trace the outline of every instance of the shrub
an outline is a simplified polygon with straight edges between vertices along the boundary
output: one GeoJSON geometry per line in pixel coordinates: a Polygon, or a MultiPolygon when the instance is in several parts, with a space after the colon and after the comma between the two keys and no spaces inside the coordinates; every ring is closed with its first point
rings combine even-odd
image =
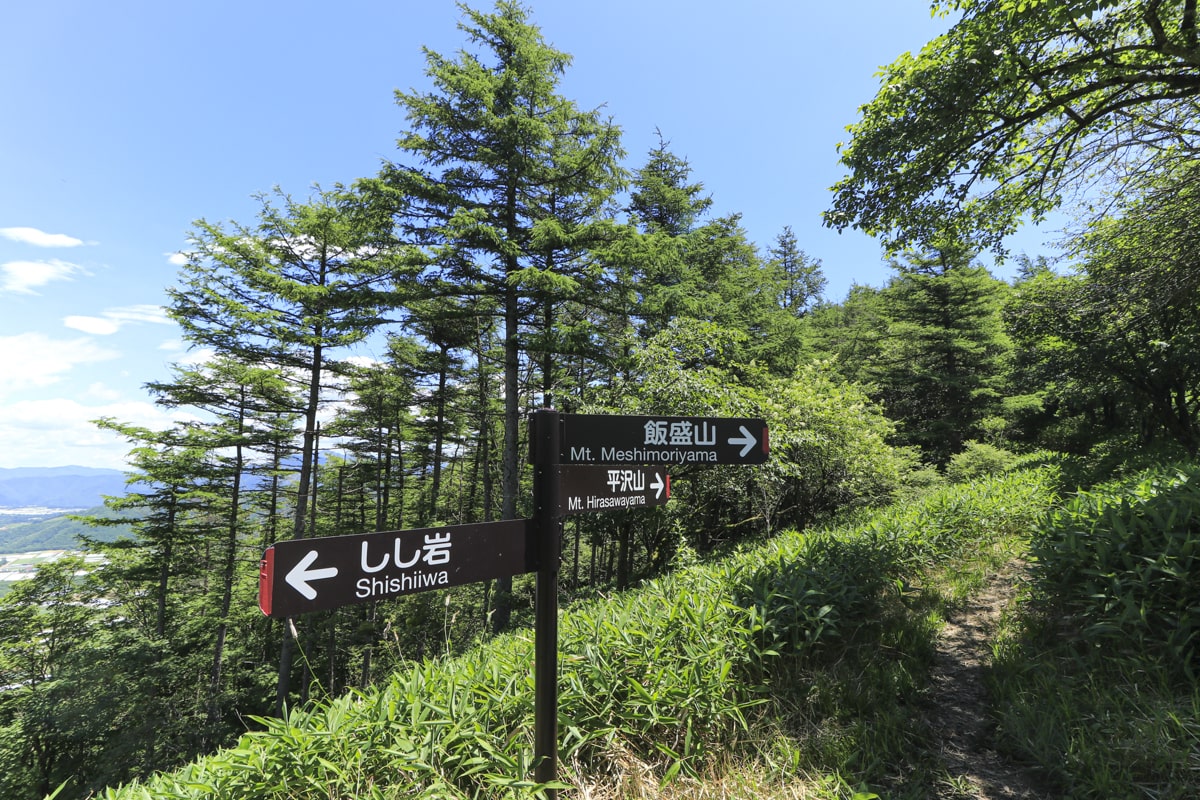
{"type": "Polygon", "coordinates": [[[959,483],[1002,474],[1012,468],[1015,458],[1014,454],[1002,448],[982,442],[967,442],[963,451],[952,456],[946,468],[947,477],[953,482],[959,483]]]}
{"type": "Polygon", "coordinates": [[[755,533],[811,526],[846,508],[867,506],[890,500],[914,461],[913,453],[888,445],[895,426],[859,385],[842,380],[829,362],[813,362],[785,378],[767,373],[753,364],[725,364],[720,354],[736,347],[736,336],[710,323],[668,327],[631,352],[635,377],[615,387],[612,409],[592,408],[630,413],[763,418],[769,426],[771,459],[757,468],[720,467],[680,476],[679,495],[690,500],[671,508],[694,547],[702,551],[755,533]]]}

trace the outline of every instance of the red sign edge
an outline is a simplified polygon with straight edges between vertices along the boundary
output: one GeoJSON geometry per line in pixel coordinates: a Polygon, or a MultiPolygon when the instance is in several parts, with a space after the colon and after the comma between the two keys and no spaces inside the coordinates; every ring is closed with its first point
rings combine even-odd
{"type": "Polygon", "coordinates": [[[274,564],[274,545],[267,548],[260,563],[259,584],[259,606],[262,613],[269,617],[272,610],[272,599],[274,564]]]}

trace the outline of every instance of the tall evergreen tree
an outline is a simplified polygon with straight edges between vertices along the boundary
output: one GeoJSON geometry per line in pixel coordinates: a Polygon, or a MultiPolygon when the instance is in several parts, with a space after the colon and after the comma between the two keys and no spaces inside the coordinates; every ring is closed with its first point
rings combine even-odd
{"type": "Polygon", "coordinates": [[[666,328],[672,319],[686,312],[687,308],[699,309],[704,306],[697,295],[697,289],[710,290],[710,286],[698,285],[695,272],[688,268],[688,238],[712,204],[711,198],[702,195],[703,183],[691,182],[692,168],[688,162],[671,151],[660,131],[658,145],[649,152],[646,164],[635,172],[629,212],[633,223],[641,233],[624,258],[628,265],[628,289],[631,296],[628,311],[632,325],[643,340],[666,328]]]}
{"type": "Polygon", "coordinates": [[[205,412],[214,421],[195,423],[195,429],[205,431],[212,441],[213,483],[208,487],[209,515],[220,516],[221,536],[213,545],[212,586],[214,608],[203,608],[203,616],[215,626],[208,704],[209,723],[214,726],[225,711],[222,701],[223,671],[235,582],[248,576],[250,560],[244,557],[244,550],[255,550],[259,542],[250,540],[244,479],[259,472],[276,445],[288,443],[299,404],[279,370],[242,362],[228,356],[218,356],[210,362],[196,367],[176,367],[173,381],[147,383],[158,404],[169,408],[188,407],[205,412]]]}
{"type": "Polygon", "coordinates": [[[928,459],[941,466],[978,432],[980,420],[996,409],[1000,398],[1005,356],[1010,347],[998,313],[1008,287],[990,276],[984,267],[972,263],[975,252],[960,242],[945,242],[926,251],[907,251],[904,261],[896,260],[892,263],[898,274],[884,291],[890,326],[884,360],[872,373],[889,416],[898,421],[901,435],[909,443],[920,447],[928,459]]]}
{"type": "Polygon", "coordinates": [[[786,226],[777,237],[774,244],[768,251],[768,265],[774,273],[773,277],[778,283],[778,305],[796,315],[801,317],[819,300],[827,284],[827,280],[822,273],[820,261],[809,257],[799,246],[797,239],[790,226],[786,226]]]}
{"type": "Polygon", "coordinates": [[[692,230],[712,204],[711,198],[703,195],[703,183],[689,183],[692,169],[688,161],[669,150],[670,142],[664,139],[661,131],[656,131],[659,143],[649,152],[646,164],[636,171],[628,210],[641,230],[647,234],[660,233],[670,236],[680,236],[692,230]]]}
{"type": "MultiPolygon", "coordinates": [[[[299,468],[292,511],[292,539],[306,536],[317,444],[318,415],[324,403],[322,388],[339,365],[331,353],[362,341],[387,321],[389,312],[397,304],[396,285],[403,275],[403,261],[391,235],[389,216],[378,207],[342,190],[321,192],[308,203],[298,203],[285,196],[279,209],[264,196],[257,227],[238,225],[231,230],[200,220],[192,238],[193,249],[180,286],[169,290],[171,316],[180,324],[189,343],[249,362],[274,366],[299,385],[301,400],[297,409],[303,420],[299,468]]],[[[284,635],[281,653],[277,705],[281,711],[289,692],[293,640],[284,635]]]]}
{"type": "Polygon", "coordinates": [[[0,696],[0,786],[12,800],[33,800],[49,795],[61,781],[75,779],[77,791],[93,771],[87,752],[97,745],[94,729],[79,714],[82,696],[90,694],[88,687],[72,685],[79,677],[77,653],[87,650],[98,618],[94,604],[101,590],[93,581],[76,578],[85,566],[82,556],[75,555],[41,565],[32,579],[18,581],[0,601],[0,679],[5,687],[0,696]]]}
{"type": "MultiPolygon", "coordinates": [[[[501,479],[501,517],[516,519],[521,457],[519,442],[523,387],[521,380],[522,332],[540,324],[536,312],[544,308],[548,297],[570,293],[579,285],[579,278],[560,269],[588,238],[590,219],[620,183],[618,130],[595,111],[584,111],[558,93],[558,83],[570,61],[569,56],[548,45],[522,5],[510,0],[500,0],[491,14],[465,8],[461,28],[475,52],[462,52],[456,60],[427,51],[427,73],[435,87],[429,93],[396,93],[413,126],[397,143],[409,162],[387,165],[376,185],[394,196],[401,237],[423,244],[429,257],[429,276],[462,292],[493,297],[503,325],[504,421],[501,479]]],[[[510,610],[504,585],[495,618],[497,628],[507,626],[510,610]]]]}

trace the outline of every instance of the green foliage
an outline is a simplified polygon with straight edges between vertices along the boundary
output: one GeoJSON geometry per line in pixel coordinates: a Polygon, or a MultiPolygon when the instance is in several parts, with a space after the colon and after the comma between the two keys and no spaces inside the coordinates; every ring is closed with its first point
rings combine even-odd
{"type": "Polygon", "coordinates": [[[888,340],[879,363],[872,368],[871,380],[878,387],[876,395],[898,425],[903,443],[919,446],[926,459],[942,467],[970,439],[982,434],[982,421],[997,411],[1002,388],[1003,359],[1010,346],[1002,328],[999,312],[1007,287],[974,262],[974,251],[960,242],[946,242],[924,251],[907,253],[905,262],[893,262],[898,273],[883,292],[888,322],[888,340]]]}
{"type": "MultiPolygon", "coordinates": [[[[256,226],[199,224],[171,311],[190,339],[218,356],[151,389],[161,406],[199,411],[162,432],[102,420],[134,443],[132,491],[111,504],[136,513],[133,538],[108,547],[94,585],[48,569],[0,605],[0,795],[85,794],[132,775],[145,776],[231,742],[249,719],[256,732],[186,770],[108,793],[113,797],[512,797],[529,795],[529,636],[487,637],[529,616],[530,578],[313,614],[281,626],[259,616],[253,602],[261,548],[287,535],[320,536],[524,514],[523,412],[540,402],[571,411],[766,418],[772,458],[759,468],[680,468],[666,508],[572,518],[562,596],[575,599],[657,577],[643,588],[563,615],[562,756],[576,778],[640,762],[657,783],[702,775],[732,752],[783,776],[821,771],[826,795],[870,797],[881,779],[901,797],[928,795],[930,760],[908,708],[924,687],[943,580],[964,592],[1036,522],[1060,483],[1150,455],[1147,439],[1196,450],[1194,245],[1195,171],[1185,159],[1082,241],[1086,272],[1060,279],[1043,264],[1025,269],[1007,321],[1021,345],[1014,373],[997,309],[1009,289],[973,262],[975,246],[993,243],[1020,211],[1051,209],[1078,153],[1086,163],[1108,134],[1170,133],[1174,103],[1188,113],[1192,88],[1103,129],[1113,69],[1137,86],[1155,61],[1192,58],[1195,28],[1174,2],[1147,4],[1053,0],[949,0],[934,9],[963,12],[950,34],[893,66],[844,154],[853,174],[838,187],[831,225],[855,224],[910,245],[887,288],[856,287],[843,305],[816,305],[825,280],[787,227],[762,257],[735,214],[705,220],[712,201],[663,139],[635,178],[624,225],[614,201],[626,183],[619,127],[558,94],[570,56],[549,46],[520,3],[500,0],[491,14],[462,7],[467,48],[450,58],[427,52],[429,91],[397,94],[412,127],[399,141],[405,160],[349,191],[318,192],[309,204],[264,198],[256,226]],[[387,361],[351,365],[332,357],[385,332],[387,361]],[[1087,456],[1070,460],[1012,454],[1017,445],[1060,444],[1087,456]],[[1149,28],[1153,45],[1137,65],[1122,51],[1094,61],[1113,41],[1139,42],[1149,28]],[[1054,126],[1083,107],[1091,117],[1076,130],[1054,126]],[[755,550],[746,545],[788,527],[798,530],[755,550]],[[837,515],[857,523],[837,532],[818,529],[837,515]],[[270,696],[296,710],[269,720],[270,696]],[[334,424],[321,427],[319,408],[342,408],[334,424]],[[869,514],[898,494],[909,502],[869,514]],[[1065,468],[1023,471],[1046,460],[1065,468]],[[759,726],[780,735],[764,746],[759,726]]],[[[1099,534],[1090,527],[1051,562],[1084,594],[1054,600],[1083,616],[1087,642],[1125,637],[1195,666],[1191,618],[1190,491],[1171,483],[1099,534]]],[[[1082,529],[1111,509],[1079,506],[1061,518],[1082,529]]]]}
{"type": "MultiPolygon", "coordinates": [[[[788,735],[767,743],[757,731],[782,727],[800,702],[810,725],[827,726],[824,747],[811,751],[790,745],[789,767],[827,773],[838,787],[846,784],[838,775],[856,773],[859,781],[880,782],[889,760],[907,760],[910,715],[894,704],[898,690],[911,703],[919,690],[919,663],[890,654],[914,649],[928,657],[934,632],[920,607],[908,615],[895,588],[899,577],[911,576],[903,550],[923,538],[921,529],[890,536],[899,523],[894,514],[864,527],[814,535],[789,534],[715,564],[694,566],[634,591],[583,605],[563,613],[560,632],[560,755],[570,781],[582,783],[612,770],[614,762],[630,758],[650,765],[667,782],[684,775],[696,776],[731,752],[747,752],[772,763],[788,735]],[[855,680],[839,671],[849,663],[855,680]],[[873,611],[891,608],[882,618],[873,611]]],[[[233,797],[283,798],[518,797],[537,793],[529,780],[532,643],[526,632],[499,638],[460,657],[423,662],[398,671],[387,685],[295,711],[282,720],[260,719],[263,730],[245,735],[238,744],[181,770],[103,793],[108,800],[233,797]]],[[[1034,514],[1031,505],[1049,503],[1046,474],[1030,473],[1025,491],[1013,475],[978,488],[949,487],[908,513],[926,527],[949,530],[972,512],[985,519],[957,537],[945,535],[920,546],[933,557],[946,558],[972,536],[989,540],[1021,531],[1034,514]]]]}
{"type": "Polygon", "coordinates": [[[956,483],[964,482],[1005,472],[1013,466],[1015,455],[1002,448],[982,442],[969,441],[965,445],[963,451],[952,456],[946,470],[946,477],[956,483]]]}
{"type": "Polygon", "coordinates": [[[990,683],[996,702],[1001,742],[1018,757],[1038,763],[1067,796],[1090,799],[1158,797],[1180,800],[1200,794],[1194,758],[1200,743],[1200,695],[1195,678],[1197,609],[1196,514],[1200,506],[1195,465],[1177,465],[1154,469],[1079,493],[1047,520],[1032,542],[1034,591],[1000,631],[990,683]]]}
{"type": "Polygon", "coordinates": [[[1039,219],[1097,177],[1115,175],[1128,186],[1155,173],[1173,159],[1193,157],[1196,149],[1187,124],[1195,112],[1198,41],[1194,5],[1182,0],[1167,2],[956,0],[934,3],[935,10],[954,11],[958,19],[948,32],[925,45],[917,56],[907,52],[882,71],[879,91],[850,129],[851,142],[841,148],[841,160],[851,173],[836,185],[826,223],[839,229],[853,226],[885,237],[889,244],[900,246],[929,241],[942,233],[981,237],[985,244],[996,245],[1027,214],[1039,219]]]}
{"type": "Polygon", "coordinates": [[[817,261],[806,256],[789,227],[784,229],[764,260],[747,237],[738,213],[700,223],[712,200],[700,196],[704,185],[690,182],[690,164],[669,151],[660,135],[659,145],[649,153],[648,163],[636,173],[629,212],[638,232],[610,255],[619,266],[629,325],[645,341],[673,324],[696,322],[719,325],[722,329],[741,334],[735,344],[738,361],[755,361],[779,376],[790,374],[801,361],[800,320],[826,284],[817,261]]]}
{"type": "Polygon", "coordinates": [[[875,514],[867,527],[882,545],[897,547],[901,558],[908,562],[933,567],[942,559],[968,557],[979,548],[980,543],[1018,537],[1035,529],[1056,497],[1058,476],[1053,467],[1026,471],[1012,472],[971,483],[947,486],[922,497],[916,502],[890,507],[875,514]]]}
{"type": "Polygon", "coordinates": [[[1197,618],[1200,596],[1200,470],[1194,467],[1155,470],[1132,481],[1078,493],[1035,538],[1031,551],[1036,560],[1034,576],[1040,597],[1067,620],[1084,642],[1114,652],[1155,654],[1191,676],[1200,664],[1200,622],[1197,618]]]}
{"type": "Polygon", "coordinates": [[[869,535],[849,539],[828,534],[818,534],[803,539],[798,549],[779,553],[775,561],[754,565],[735,592],[738,602],[753,609],[751,625],[758,637],[760,656],[795,655],[845,642],[850,632],[870,620],[879,618],[883,591],[900,578],[901,559],[895,545],[869,535]]]}
{"type": "Polygon", "coordinates": [[[854,287],[843,304],[821,306],[805,323],[815,350],[836,356],[836,368],[849,379],[862,383],[897,427],[896,443],[920,448],[923,459],[941,468],[968,441],[999,433],[997,418],[1004,414],[1003,397],[1006,387],[1006,359],[1012,345],[1003,329],[1000,310],[1009,288],[976,262],[974,249],[960,241],[942,240],[924,248],[905,251],[903,259],[891,262],[897,273],[884,288],[854,287]]]}
{"type": "Polygon", "coordinates": [[[886,443],[894,429],[860,387],[840,379],[828,363],[809,364],[786,378],[777,378],[736,359],[740,336],[711,324],[678,324],[658,334],[631,354],[635,377],[614,386],[613,405],[622,412],[765,418],[770,430],[771,459],[759,468],[718,468],[680,475],[678,496],[684,499],[674,510],[694,544],[703,550],[738,534],[722,531],[730,526],[751,524],[767,531],[789,526],[806,527],[842,509],[885,501],[911,465],[910,456],[886,443]]]}
{"type": "Polygon", "coordinates": [[[1039,618],[1020,617],[1001,635],[989,681],[999,722],[999,740],[1016,759],[1035,764],[1060,787],[1061,795],[1084,800],[1138,800],[1146,797],[1186,800],[1200,794],[1200,780],[1195,769],[1195,754],[1200,746],[1200,692],[1194,681],[1182,681],[1151,659],[1118,657],[1106,647],[1082,650],[1062,641],[1058,627],[1039,618]]]}
{"type": "Polygon", "coordinates": [[[643,591],[628,593],[566,616],[559,638],[563,655],[559,718],[569,721],[563,741],[569,759],[593,770],[602,770],[616,751],[628,748],[673,770],[695,775],[706,761],[747,729],[749,710],[762,702],[747,679],[749,663],[762,657],[741,607],[729,602],[729,578],[725,571],[699,567],[653,583],[643,591]]]}
{"type": "Polygon", "coordinates": [[[1193,310],[1200,297],[1200,284],[1183,265],[1193,262],[1200,249],[1192,227],[1200,199],[1200,168],[1190,162],[1146,184],[1145,192],[1124,196],[1107,219],[1095,223],[1077,242],[1081,258],[1076,274],[1061,276],[1042,271],[1019,283],[1004,317],[1017,344],[1017,368],[1030,390],[1040,392],[1052,412],[1045,444],[1082,450],[1107,436],[1137,434],[1141,448],[1168,440],[1192,456],[1200,450],[1199,331],[1193,310]],[[1070,427],[1071,417],[1085,417],[1076,431],[1070,427]]]}
{"type": "Polygon", "coordinates": [[[711,198],[702,196],[703,184],[690,182],[691,167],[687,160],[669,151],[669,144],[658,130],[659,144],[649,152],[646,164],[637,171],[633,180],[634,188],[630,195],[629,211],[643,230],[648,233],[661,233],[671,236],[679,236],[692,230],[698,220],[712,205],[711,198]]]}

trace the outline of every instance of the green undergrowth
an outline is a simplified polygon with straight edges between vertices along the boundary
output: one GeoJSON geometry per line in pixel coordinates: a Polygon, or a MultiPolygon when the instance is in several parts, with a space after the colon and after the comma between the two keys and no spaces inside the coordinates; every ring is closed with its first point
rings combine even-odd
{"type": "Polygon", "coordinates": [[[1200,798],[1200,687],[1197,682],[1200,605],[1200,469],[1190,465],[1158,468],[1075,495],[1032,540],[1032,587],[1027,599],[1007,622],[997,643],[993,687],[999,702],[1002,742],[1017,757],[1041,765],[1066,795],[1075,798],[1200,798]]]}
{"type": "MultiPolygon", "coordinates": [[[[714,563],[695,565],[629,592],[603,597],[563,612],[560,624],[559,739],[563,795],[598,798],[715,796],[686,788],[750,782],[781,787],[778,796],[826,798],[925,797],[940,776],[916,708],[925,689],[942,608],[960,584],[943,576],[982,573],[1011,540],[1025,536],[1055,497],[1048,470],[1030,470],[942,489],[835,530],[785,534],[714,563]]],[[[533,701],[531,631],[499,638],[461,657],[428,661],[394,675],[386,685],[290,712],[285,720],[256,720],[264,729],[246,734],[237,745],[179,770],[103,793],[110,800],[141,798],[294,798],[529,797],[539,791],[530,781],[533,701]]]]}

